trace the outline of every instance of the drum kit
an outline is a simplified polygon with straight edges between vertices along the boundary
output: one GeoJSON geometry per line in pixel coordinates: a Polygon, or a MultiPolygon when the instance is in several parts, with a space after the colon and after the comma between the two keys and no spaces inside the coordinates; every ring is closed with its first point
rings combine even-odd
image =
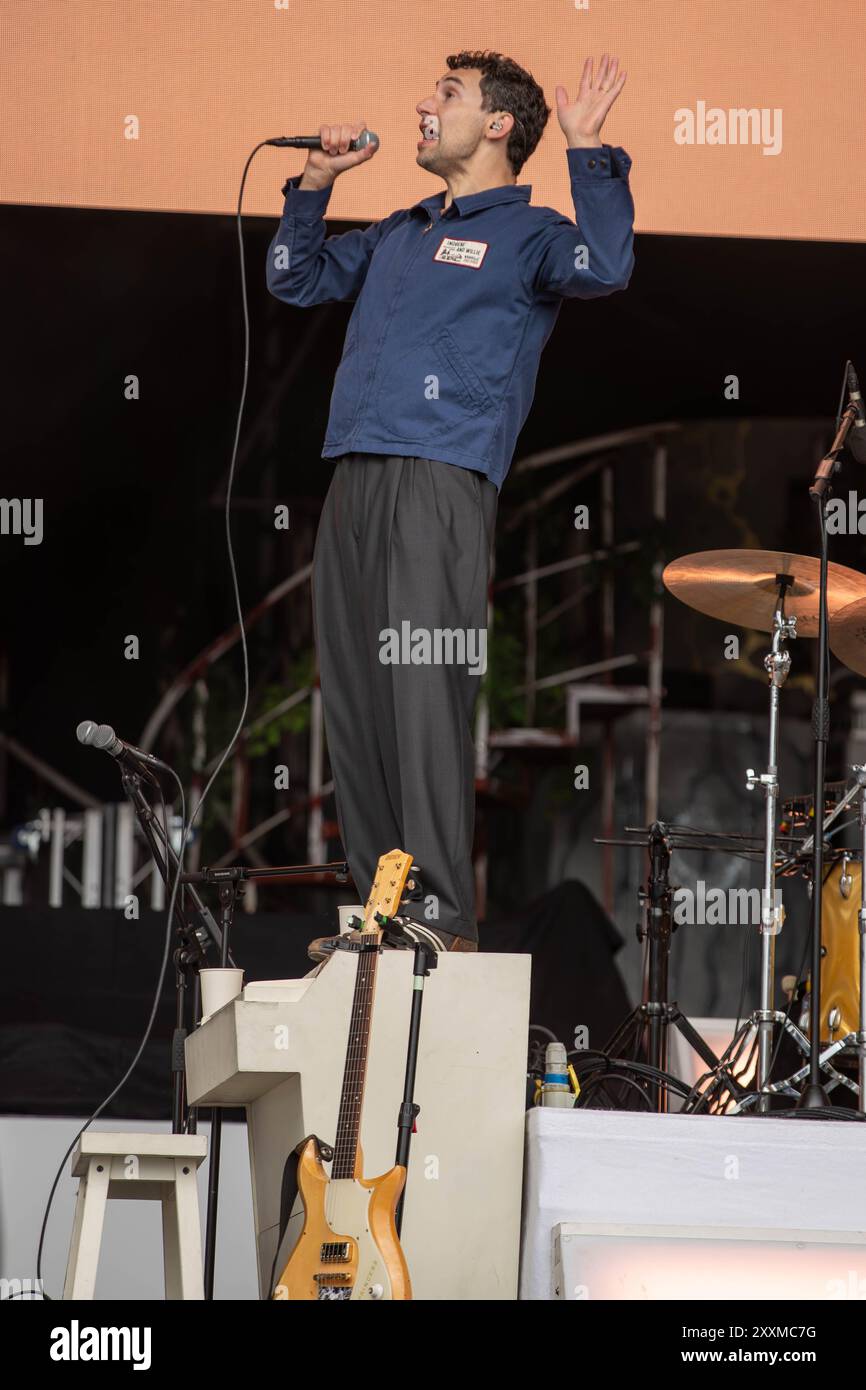
{"type": "MultiPolygon", "coordinates": [[[[821,624],[820,560],[811,557],[765,550],[716,550],[686,555],[667,565],[662,576],[667,590],[690,608],[733,626],[771,633],[770,648],[763,660],[769,686],[769,725],[766,769],[746,772],[746,787],[763,793],[763,835],[728,833],[662,823],[636,830],[657,860],[660,832],[668,849],[709,847],[763,862],[760,920],[760,1000],[719,1064],[728,1084],[726,1114],[753,1107],[766,1114],[772,1096],[793,1096],[802,1104],[811,1082],[820,1077],[811,1108],[827,1106],[827,1092],[840,1083],[857,1095],[857,1110],[866,1114],[866,875],[866,766],[852,765],[850,783],[825,782],[823,750],[815,762],[825,794],[818,815],[815,796],[795,797],[780,805],[778,755],[782,692],[792,664],[790,642],[825,631],[830,649],[851,671],[866,676],[866,575],[826,561],[826,618],[821,624]],[[776,880],[795,874],[805,878],[814,902],[813,882],[820,882],[820,902],[812,918],[818,921],[821,947],[812,953],[812,967],[805,981],[789,980],[791,1003],[785,1012],[776,1008],[775,944],[785,916],[776,880]],[[774,1040],[780,1027],[810,1061],[782,1081],[773,1081],[774,1040]],[[730,1058],[746,1036],[758,1041],[754,1088],[747,1090],[734,1080],[730,1058]],[[832,847],[845,810],[859,799],[860,857],[832,847]],[[836,1065],[843,1057],[856,1058],[857,1083],[836,1065]],[[791,1015],[795,996],[803,1006],[796,1022],[791,1015]],[[810,1022],[821,1017],[817,1041],[810,1022]]],[[[668,919],[668,929],[647,925],[652,975],[664,983],[634,1015],[648,1029],[650,1060],[664,1071],[667,1057],[665,1041],[656,1041],[658,1017],[679,1026],[695,1047],[694,1032],[677,1007],[665,1002],[666,968],[659,969],[658,958],[668,952],[672,900],[667,879],[652,874],[641,901],[655,903],[655,916],[668,919]]],[[[826,747],[827,724],[825,703],[821,736],[826,747]]]]}

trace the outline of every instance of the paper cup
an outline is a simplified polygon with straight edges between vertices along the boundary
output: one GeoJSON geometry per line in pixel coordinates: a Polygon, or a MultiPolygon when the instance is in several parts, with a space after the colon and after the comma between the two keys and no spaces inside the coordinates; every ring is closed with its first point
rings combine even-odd
{"type": "Polygon", "coordinates": [[[200,970],[202,1017],[202,1022],[241,994],[243,986],[244,969],[228,968],[204,968],[200,970]]]}

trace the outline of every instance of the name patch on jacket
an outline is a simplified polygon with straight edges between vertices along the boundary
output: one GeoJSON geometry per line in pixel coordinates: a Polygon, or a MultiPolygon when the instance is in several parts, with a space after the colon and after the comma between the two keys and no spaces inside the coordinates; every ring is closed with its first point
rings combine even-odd
{"type": "Polygon", "coordinates": [[[478,268],[481,266],[489,244],[485,242],[451,238],[446,237],[441,242],[434,257],[435,261],[478,268]]]}

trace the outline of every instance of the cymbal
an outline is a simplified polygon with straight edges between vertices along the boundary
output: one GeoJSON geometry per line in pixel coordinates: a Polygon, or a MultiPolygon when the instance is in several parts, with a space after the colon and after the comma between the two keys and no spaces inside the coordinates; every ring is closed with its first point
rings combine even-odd
{"type": "MultiPolygon", "coordinates": [[[[820,564],[818,558],[781,552],[743,549],[704,551],[683,556],[667,565],[663,573],[663,582],[672,594],[693,609],[736,626],[771,632],[778,593],[777,574],[789,575],[794,578],[785,595],[785,615],[797,617],[798,636],[816,637],[818,632],[819,584],[820,564]]],[[[844,608],[866,599],[866,575],[832,562],[828,568],[828,614],[832,619],[844,608]]],[[[862,660],[866,660],[866,648],[864,644],[862,660]]]]}
{"type": "Polygon", "coordinates": [[[830,647],[838,659],[851,670],[862,675],[866,675],[866,600],[861,598],[854,601],[832,616],[830,631],[830,647]]]}

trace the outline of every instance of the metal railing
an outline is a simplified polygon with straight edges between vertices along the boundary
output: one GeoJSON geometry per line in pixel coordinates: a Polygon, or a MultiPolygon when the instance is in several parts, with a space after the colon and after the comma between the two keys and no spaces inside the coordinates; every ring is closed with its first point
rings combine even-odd
{"type": "MultiPolygon", "coordinates": [[[[538,671],[538,632],[595,592],[584,583],[540,618],[539,586],[555,576],[583,571],[595,563],[639,551],[640,542],[616,540],[613,481],[619,452],[644,445],[650,454],[652,519],[662,523],[666,512],[667,440],[682,427],[671,421],[579,441],[524,457],[513,466],[514,475],[539,474],[547,467],[569,463],[575,465],[499,521],[501,535],[525,528],[523,571],[491,583],[487,628],[492,631],[494,597],[511,589],[523,589],[525,649],[524,674],[525,726],[491,731],[488,702],[482,694],[476,710],[476,777],[487,784],[493,763],[507,752],[546,742],[577,745],[583,708],[617,705],[647,707],[645,822],[657,818],[661,723],[663,643],[661,557],[654,564],[654,588],[646,651],[616,654],[614,578],[606,565],[598,586],[601,614],[598,658],[551,673],[538,671]],[[538,522],[544,510],[594,474],[600,474],[601,498],[600,542],[590,553],[538,564],[538,522]],[[565,686],[566,714],[563,730],[533,729],[538,691],[565,686]],[[643,661],[647,664],[647,685],[616,687],[614,672],[643,661]]],[[[257,843],[292,817],[305,816],[308,862],[321,863],[327,858],[322,804],[334,786],[324,778],[325,748],[321,694],[316,681],[287,694],[277,705],[251,719],[242,731],[233,754],[231,814],[221,817],[231,845],[219,865],[244,856],[260,867],[267,865],[257,843]],[[249,827],[246,823],[250,766],[249,743],[273,721],[308,702],[307,795],[290,807],[272,811],[249,827]]],[[[66,888],[73,890],[84,907],[121,906],[143,888],[154,908],[164,905],[164,885],[146,856],[128,803],[106,806],[13,739],[0,735],[1,746],[78,806],[78,813],[46,808],[24,832],[49,857],[48,896],[51,906],[61,906],[66,888]],[[69,862],[72,850],[81,859],[77,874],[69,862]]],[[[138,741],[141,747],[153,752],[170,715],[188,695],[194,703],[189,719],[194,760],[188,806],[193,806],[223,750],[207,756],[208,675],[241,639],[236,623],[200,651],[168,687],[147,720],[138,741]]],[[[311,579],[311,562],[274,586],[243,620],[248,633],[266,613],[311,579]]],[[[5,861],[0,857],[4,902],[20,901],[22,876],[34,850],[10,848],[5,861]]],[[[613,834],[615,769],[613,724],[608,721],[604,738],[603,833],[613,834]]],[[[480,916],[486,907],[486,855],[481,853],[475,869],[480,916]]],[[[605,905],[613,906],[612,861],[608,856],[603,877],[605,905]]],[[[192,838],[187,867],[196,868],[200,842],[192,838]]]]}

